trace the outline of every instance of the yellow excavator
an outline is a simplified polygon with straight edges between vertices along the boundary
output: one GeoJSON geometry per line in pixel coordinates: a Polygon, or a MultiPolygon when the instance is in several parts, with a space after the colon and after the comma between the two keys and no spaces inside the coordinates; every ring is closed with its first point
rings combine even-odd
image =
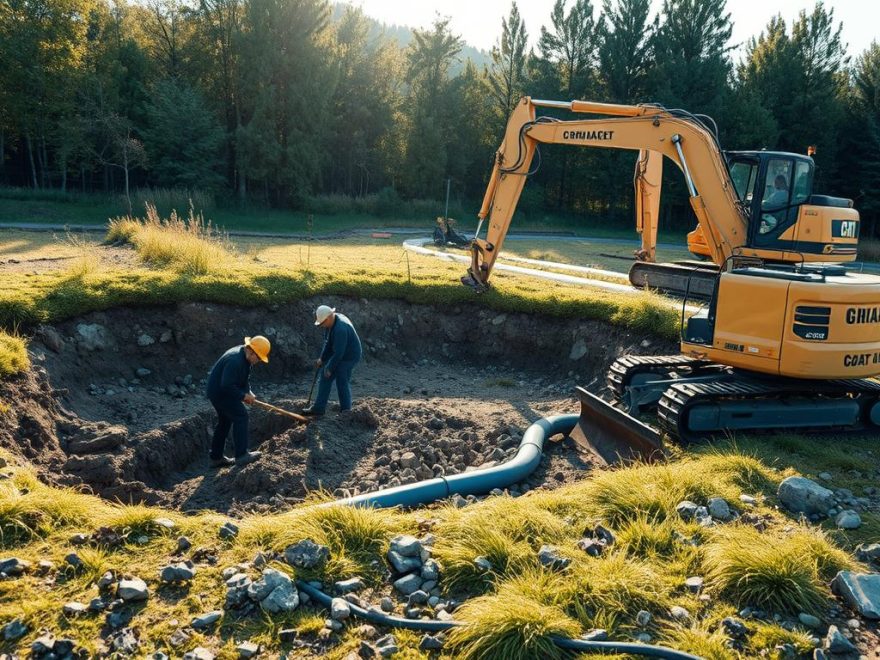
{"type": "Polygon", "coordinates": [[[625,105],[580,101],[544,101],[525,98],[514,108],[498,151],[479,215],[477,234],[471,245],[472,261],[463,283],[481,291],[489,286],[489,279],[540,143],[637,150],[635,181],[637,225],[642,235],[643,260],[635,264],[648,281],[655,276],[685,279],[668,288],[684,289],[683,311],[697,282],[708,287],[708,302],[687,319],[682,312],[681,354],[670,356],[624,356],[611,365],[606,379],[615,400],[609,404],[578,387],[582,403],[580,431],[605,456],[649,453],[660,444],[660,432],[633,417],[638,412],[656,408],[660,430],[683,440],[727,431],[773,429],[880,430],[880,336],[880,278],[843,265],[856,259],[860,219],[850,200],[811,193],[814,167],[811,157],[791,153],[764,151],[723,152],[710,118],[653,104],[625,105]],[[675,163],[682,172],[699,228],[688,241],[710,257],[706,268],[653,263],[663,157],[675,163]],[[567,121],[536,114],[539,107],[588,115],[567,121]],[[487,219],[486,238],[479,237],[487,219]]]}

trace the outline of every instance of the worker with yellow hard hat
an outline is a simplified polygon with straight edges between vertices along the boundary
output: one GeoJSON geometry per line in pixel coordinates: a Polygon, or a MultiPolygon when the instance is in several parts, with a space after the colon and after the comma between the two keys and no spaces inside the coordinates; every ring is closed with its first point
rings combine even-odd
{"type": "Polygon", "coordinates": [[[260,458],[260,451],[248,451],[248,412],[245,404],[252,404],[256,398],[250,389],[249,378],[251,366],[260,362],[267,363],[271,347],[270,341],[266,337],[259,335],[252,337],[245,337],[244,343],[228,350],[219,358],[210,371],[207,382],[207,396],[217,412],[218,420],[214,433],[210,455],[212,466],[217,467],[236,465],[245,465],[260,458]],[[234,459],[224,455],[224,446],[231,428],[236,453],[234,459]]]}

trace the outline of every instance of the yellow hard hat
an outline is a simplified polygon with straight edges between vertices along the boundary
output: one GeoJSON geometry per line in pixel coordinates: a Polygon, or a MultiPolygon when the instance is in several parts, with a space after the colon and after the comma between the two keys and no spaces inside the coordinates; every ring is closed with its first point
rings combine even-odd
{"type": "Polygon", "coordinates": [[[260,335],[252,337],[245,337],[244,344],[253,350],[255,354],[259,357],[262,362],[268,363],[268,358],[271,348],[271,343],[266,337],[260,335]]]}

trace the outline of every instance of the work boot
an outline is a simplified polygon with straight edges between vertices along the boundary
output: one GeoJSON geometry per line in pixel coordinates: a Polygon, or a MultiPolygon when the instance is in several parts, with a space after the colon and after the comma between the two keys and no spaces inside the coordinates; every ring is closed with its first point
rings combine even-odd
{"type": "Polygon", "coordinates": [[[235,464],[235,460],[233,458],[225,456],[218,458],[211,458],[210,461],[212,467],[218,468],[223,467],[227,467],[231,466],[235,464]]]}
{"type": "Polygon", "coordinates": [[[324,411],[320,410],[316,410],[314,406],[310,406],[305,408],[300,413],[307,416],[320,416],[324,414],[324,411]]]}
{"type": "Polygon", "coordinates": [[[239,466],[243,466],[253,462],[259,459],[261,455],[261,451],[252,451],[244,454],[235,458],[234,463],[239,466]]]}

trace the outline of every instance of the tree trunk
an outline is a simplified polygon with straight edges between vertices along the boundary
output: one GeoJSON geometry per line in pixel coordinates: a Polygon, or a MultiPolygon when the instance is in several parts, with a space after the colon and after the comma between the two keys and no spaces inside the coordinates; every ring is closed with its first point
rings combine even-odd
{"type": "Polygon", "coordinates": [[[129,189],[129,170],[128,147],[128,137],[126,137],[125,145],[123,149],[124,173],[125,192],[128,209],[128,216],[132,218],[132,207],[129,189]]]}
{"type": "Polygon", "coordinates": [[[60,160],[59,166],[61,170],[61,188],[62,192],[66,192],[67,180],[67,168],[66,157],[62,157],[60,160]]]}
{"type": "Polygon", "coordinates": [[[48,160],[48,154],[46,144],[45,135],[41,135],[41,178],[43,188],[51,187],[51,183],[48,172],[49,165],[48,160]]]}
{"type": "Polygon", "coordinates": [[[39,186],[37,178],[36,166],[34,160],[32,140],[29,132],[25,134],[25,138],[27,145],[28,155],[31,172],[33,188],[38,190],[39,186]]]}

